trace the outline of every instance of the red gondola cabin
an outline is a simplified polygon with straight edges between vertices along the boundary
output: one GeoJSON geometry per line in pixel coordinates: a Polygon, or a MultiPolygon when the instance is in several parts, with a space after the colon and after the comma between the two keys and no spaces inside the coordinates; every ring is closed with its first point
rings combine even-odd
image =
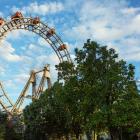
{"type": "Polygon", "coordinates": [[[21,12],[18,11],[13,15],[11,17],[12,20],[20,18],[23,18],[23,16],[21,12]]]}
{"type": "Polygon", "coordinates": [[[67,47],[64,43],[63,45],[59,46],[58,50],[61,51],[68,48],[67,47]]]}
{"type": "Polygon", "coordinates": [[[32,22],[34,23],[32,24],[36,24],[35,25],[40,23],[40,18],[39,17],[35,17],[32,22]]]}
{"type": "Polygon", "coordinates": [[[48,31],[46,36],[50,37],[51,36],[54,34],[55,34],[55,29],[53,28],[49,30],[48,31]]]}
{"type": "Polygon", "coordinates": [[[0,26],[4,24],[4,22],[5,22],[3,18],[0,18],[0,26]]]}

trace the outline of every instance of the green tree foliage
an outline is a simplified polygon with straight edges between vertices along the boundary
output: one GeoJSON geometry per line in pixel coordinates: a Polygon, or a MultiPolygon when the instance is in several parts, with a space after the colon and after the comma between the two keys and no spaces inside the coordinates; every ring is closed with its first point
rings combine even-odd
{"type": "Polygon", "coordinates": [[[70,67],[66,67],[70,64],[60,64],[58,67],[60,78],[65,79],[69,79],[67,83],[70,82],[71,89],[69,89],[73,95],[73,89],[78,89],[77,93],[81,93],[79,95],[77,94],[78,98],[77,102],[80,102],[79,105],[80,110],[79,117],[83,118],[82,122],[84,127],[83,127],[85,131],[90,131],[94,130],[98,132],[105,130],[109,131],[112,139],[119,139],[120,136],[119,131],[123,129],[127,131],[128,129],[134,132],[139,130],[139,125],[140,121],[139,117],[140,110],[139,97],[137,88],[136,84],[134,80],[134,66],[131,64],[127,65],[127,63],[123,60],[119,60],[118,55],[113,48],[107,50],[107,46],[101,46],[95,42],[88,40],[84,45],[83,49],[81,50],[76,49],[76,66],[74,67],[71,66],[71,69],[75,71],[72,75],[69,71],[70,67]],[[72,82],[73,77],[76,77],[77,81],[77,85],[72,82]]]}
{"type": "Polygon", "coordinates": [[[16,127],[13,123],[13,120],[9,120],[8,118],[8,114],[0,112],[0,140],[22,140],[22,138],[21,134],[18,133],[20,132],[15,131],[16,127]]]}
{"type": "Polygon", "coordinates": [[[65,105],[63,100],[64,100],[62,95],[64,94],[62,84],[56,83],[55,83],[51,90],[48,90],[43,94],[42,95],[38,101],[34,101],[29,107],[28,105],[24,111],[24,115],[26,127],[26,132],[25,139],[43,140],[49,138],[47,137],[51,137],[55,136],[56,137],[67,136],[69,131],[70,131],[70,127],[69,125],[71,122],[71,117],[65,105]]]}
{"type": "Polygon", "coordinates": [[[0,113],[0,140],[4,140],[5,136],[6,128],[5,130],[6,122],[7,115],[1,112],[0,113]]]}
{"type": "Polygon", "coordinates": [[[107,46],[101,46],[97,43],[93,41],[87,40],[82,49],[75,49],[76,58],[74,64],[66,62],[61,63],[56,67],[58,71],[58,82],[55,83],[51,89],[46,91],[40,98],[39,100],[34,102],[24,110],[25,121],[26,127],[26,136],[31,139],[42,139],[48,136],[55,136],[59,137],[64,136],[68,137],[69,134],[75,135],[78,140],[80,134],[86,133],[89,139],[91,139],[91,132],[94,131],[97,133],[100,132],[105,131],[110,133],[112,140],[117,140],[130,134],[131,137],[139,131],[140,117],[140,98],[134,77],[135,76],[134,67],[132,64],[128,64],[123,60],[119,59],[117,54],[114,49],[107,49],[107,46]],[[63,84],[59,83],[63,82],[63,84]]]}

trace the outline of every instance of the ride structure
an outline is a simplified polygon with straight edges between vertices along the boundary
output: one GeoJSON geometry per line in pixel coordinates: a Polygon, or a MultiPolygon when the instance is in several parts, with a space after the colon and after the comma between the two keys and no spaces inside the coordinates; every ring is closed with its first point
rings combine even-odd
{"type": "Polygon", "coordinates": [[[31,31],[37,34],[41,37],[45,39],[50,45],[51,46],[58,57],[60,61],[61,62],[66,61],[71,62],[71,58],[69,52],[68,52],[66,44],[64,44],[60,37],[57,35],[54,28],[50,28],[47,24],[42,23],[39,18],[40,17],[31,18],[27,18],[22,15],[21,12],[16,12],[15,14],[11,16],[11,21],[7,21],[7,22],[3,20],[3,18],[0,19],[0,23],[2,23],[0,27],[0,38],[3,38],[7,33],[12,31],[13,30],[22,29],[26,30],[31,31]]]}
{"type": "Polygon", "coordinates": [[[51,87],[50,70],[49,65],[46,65],[44,68],[38,71],[36,71],[32,70],[28,79],[25,85],[16,102],[15,103],[14,105],[11,100],[12,99],[10,99],[5,91],[3,86],[1,82],[0,85],[0,104],[2,107],[4,112],[8,113],[9,115],[20,114],[22,113],[22,108],[21,108],[25,99],[28,99],[35,100],[39,99],[40,95],[47,89],[50,89],[51,87]],[[39,84],[37,86],[37,76],[39,75],[41,76],[39,84]],[[29,88],[31,87],[32,89],[32,93],[31,95],[27,94],[29,93],[29,88]],[[45,85],[46,85],[48,86],[46,87],[45,85]],[[46,84],[44,83],[48,83],[46,84]]]}
{"type": "MultiPolygon", "coordinates": [[[[39,17],[33,17],[35,18],[29,17],[24,17],[22,13],[18,11],[16,13],[11,16],[11,20],[10,21],[6,21],[2,18],[0,18],[0,40],[4,39],[10,31],[17,30],[21,29],[30,31],[37,34],[38,35],[46,40],[46,43],[49,43],[51,47],[54,51],[55,53],[58,57],[60,62],[66,61],[70,63],[72,62],[70,55],[67,48],[67,45],[63,43],[63,42],[60,37],[56,34],[56,32],[54,28],[50,28],[47,24],[42,23],[39,17]]],[[[20,114],[22,111],[21,107],[25,99],[29,98],[33,100],[34,100],[38,99],[45,89],[45,83],[47,80],[47,88],[49,89],[51,88],[50,71],[49,65],[46,65],[42,70],[36,71],[31,71],[29,78],[17,100],[15,103],[16,104],[13,104],[7,94],[4,90],[2,83],[0,83],[0,88],[2,92],[1,91],[0,98],[0,104],[5,112],[12,116],[12,115],[16,114],[20,114]],[[42,76],[38,86],[36,84],[36,76],[40,73],[42,73],[42,76]],[[31,84],[32,86],[32,96],[28,95],[28,90],[31,84]],[[5,98],[5,99],[9,105],[5,104],[3,101],[2,97],[5,98]]]]}

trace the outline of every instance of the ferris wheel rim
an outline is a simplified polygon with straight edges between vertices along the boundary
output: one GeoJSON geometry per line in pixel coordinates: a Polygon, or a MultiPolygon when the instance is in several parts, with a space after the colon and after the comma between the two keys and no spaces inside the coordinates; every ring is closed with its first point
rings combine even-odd
{"type": "Polygon", "coordinates": [[[43,33],[48,32],[48,29],[53,29],[49,27],[48,24],[46,24],[40,21],[39,24],[36,25],[31,23],[31,21],[35,18],[27,17],[22,18],[24,17],[20,18],[16,18],[6,22],[2,25],[0,27],[0,38],[3,37],[5,37],[5,34],[14,30],[19,30],[19,29],[31,31],[32,32],[39,35],[40,37],[45,39],[45,40],[52,48],[56,54],[60,62],[66,61],[71,63],[72,61],[71,57],[67,48],[63,49],[65,50],[59,51],[58,49],[58,45],[57,47],[55,43],[59,43],[57,44],[62,45],[64,44],[62,40],[56,32],[52,35],[53,39],[54,37],[56,42],[54,42],[49,38],[51,37],[45,37],[41,36],[40,32],[41,33],[44,35],[46,35],[43,33]],[[41,26],[45,27],[45,29],[45,31],[44,28],[41,28],[40,27],[39,33],[35,32],[35,30],[30,30],[27,26],[26,29],[24,25],[35,27],[37,27],[36,29],[41,26]],[[9,28],[9,23],[10,25],[12,28],[9,28]],[[6,26],[8,29],[3,28],[6,26]],[[21,28],[21,26],[24,26],[24,28],[21,28]],[[14,25],[12,24],[13,22],[14,24],[14,25]],[[22,21],[24,22],[19,22],[22,21]],[[41,30],[42,29],[43,29],[43,31],[41,30]],[[67,60],[62,60],[65,59],[67,60]],[[16,23],[17,22],[19,23],[16,23]]]}
{"type": "MultiPolygon", "coordinates": [[[[56,32],[52,35],[50,36],[52,37],[47,37],[47,34],[50,29],[53,29],[49,27],[48,24],[44,24],[44,23],[40,21],[39,24],[36,25],[31,22],[34,18],[30,17],[23,17],[21,18],[15,18],[9,21],[5,21],[5,23],[4,24],[0,26],[0,38],[3,37],[5,37],[5,33],[6,34],[14,30],[18,30],[21,29],[30,31],[36,33],[34,34],[38,34],[40,37],[45,39],[45,40],[51,47],[54,51],[58,58],[60,62],[60,63],[66,61],[71,63],[72,61],[71,57],[67,48],[64,48],[66,49],[60,51],[59,49],[58,51],[58,48],[59,46],[64,44],[62,40],[57,34],[56,32]],[[53,38],[54,40],[51,39],[53,38]],[[31,31],[30,29],[31,27],[31,31]],[[38,31],[40,32],[37,32],[38,31]],[[67,60],[64,60],[65,59],[67,60]]],[[[14,106],[13,104],[13,108],[15,109],[14,106]]]]}

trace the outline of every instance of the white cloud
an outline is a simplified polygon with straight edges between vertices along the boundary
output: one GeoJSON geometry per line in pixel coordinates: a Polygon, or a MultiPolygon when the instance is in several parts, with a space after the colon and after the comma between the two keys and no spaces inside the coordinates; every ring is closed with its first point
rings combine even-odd
{"type": "Polygon", "coordinates": [[[15,54],[15,50],[9,42],[5,41],[4,40],[1,44],[0,48],[0,52],[1,56],[0,57],[6,60],[6,61],[10,61],[13,62],[11,61],[15,62],[23,60],[22,59],[19,55],[15,54]]]}
{"type": "MultiPolygon", "coordinates": [[[[115,48],[122,58],[129,60],[135,61],[139,61],[140,43],[139,39],[140,35],[140,31],[139,27],[140,23],[140,7],[135,8],[133,7],[128,7],[128,2],[112,1],[109,3],[105,0],[103,2],[95,0],[87,0],[89,1],[84,1],[79,8],[79,11],[76,12],[78,18],[76,23],[71,26],[70,28],[68,24],[67,30],[64,30],[64,35],[68,38],[70,38],[79,44],[81,44],[79,42],[85,43],[88,38],[89,38],[98,42],[101,44],[105,44],[110,45],[109,48],[113,43],[113,48],[115,48]],[[135,50],[137,51],[137,55],[136,55],[132,53],[136,51],[135,50]]],[[[77,5],[73,8],[74,9],[77,5]]]]}
{"type": "Polygon", "coordinates": [[[121,29],[117,28],[119,29],[115,28],[110,28],[105,27],[101,28],[95,29],[95,34],[93,35],[97,38],[96,39],[100,40],[104,40],[109,41],[120,39],[121,37],[124,33],[121,29]]]}
{"type": "Polygon", "coordinates": [[[27,73],[21,73],[14,76],[15,83],[16,82],[20,84],[25,84],[27,81],[29,77],[29,74],[27,73]]]}
{"type": "Polygon", "coordinates": [[[140,49],[138,49],[138,52],[130,52],[122,54],[122,58],[125,58],[125,60],[130,61],[140,61],[140,49]]]}
{"type": "Polygon", "coordinates": [[[138,46],[136,46],[136,44],[132,42],[130,42],[130,44],[128,46],[120,47],[121,52],[120,53],[121,57],[124,58],[126,59],[124,60],[131,61],[140,61],[140,47],[138,46]],[[131,44],[135,44],[133,45],[131,47],[131,44]]]}
{"type": "Polygon", "coordinates": [[[139,7],[135,8],[133,7],[129,7],[131,8],[126,8],[122,9],[122,13],[125,14],[135,14],[140,11],[140,8],[139,7]]]}
{"type": "Polygon", "coordinates": [[[53,53],[49,55],[42,55],[37,57],[36,60],[36,66],[34,67],[38,67],[37,68],[41,66],[43,65],[41,64],[47,65],[45,64],[55,65],[59,63],[59,60],[56,54],[54,53],[53,53]]]}
{"type": "Polygon", "coordinates": [[[2,12],[0,12],[0,17],[3,17],[4,16],[2,12]]]}
{"type": "Polygon", "coordinates": [[[140,35],[140,31],[139,27],[140,23],[140,14],[135,15],[130,21],[127,22],[129,22],[128,26],[125,27],[127,27],[126,30],[126,34],[133,35],[138,35],[136,34],[140,35]]]}
{"type": "Polygon", "coordinates": [[[42,46],[47,46],[48,44],[45,39],[40,37],[39,39],[38,37],[38,44],[42,46]]]}
{"type": "Polygon", "coordinates": [[[54,2],[39,4],[36,2],[32,3],[30,3],[30,5],[23,7],[21,9],[15,6],[12,8],[12,12],[21,11],[22,11],[23,14],[32,14],[43,15],[43,16],[47,14],[50,14],[59,12],[63,10],[64,8],[63,4],[59,2],[54,2]]]}
{"type": "Polygon", "coordinates": [[[25,30],[19,29],[21,30],[14,30],[8,33],[7,38],[8,39],[15,40],[16,39],[20,39],[26,36],[29,37],[34,37],[35,35],[35,33],[25,30]]]}
{"type": "Polygon", "coordinates": [[[28,47],[28,49],[32,50],[36,49],[36,46],[34,44],[30,44],[28,47]]]}
{"type": "Polygon", "coordinates": [[[5,68],[2,66],[0,66],[0,75],[4,75],[5,73],[5,68]]]}
{"type": "MultiPolygon", "coordinates": [[[[7,87],[8,88],[10,88],[13,87],[11,88],[15,90],[16,89],[16,85],[13,80],[9,80],[11,79],[3,81],[3,85],[6,92],[7,87]]],[[[8,94],[8,96],[9,96],[9,95],[8,94]]]]}
{"type": "Polygon", "coordinates": [[[121,40],[120,44],[121,42],[122,46],[131,48],[132,49],[136,47],[139,47],[140,43],[140,41],[138,37],[137,39],[134,35],[133,37],[127,38],[126,38],[122,40],[121,40]]]}
{"type": "MultiPolygon", "coordinates": [[[[48,49],[44,47],[40,47],[40,44],[39,46],[36,42],[36,45],[35,43],[32,43],[28,44],[26,47],[25,45],[26,51],[25,49],[25,54],[30,57],[37,57],[41,55],[46,51],[44,50],[46,50],[48,49]]],[[[47,42],[46,41],[46,43],[47,43],[47,42]]]]}
{"type": "MultiPolygon", "coordinates": [[[[125,36],[126,32],[124,32],[125,29],[123,24],[124,20],[122,17],[124,16],[121,12],[120,13],[117,5],[115,8],[115,4],[109,5],[102,4],[96,1],[92,1],[90,0],[83,3],[79,13],[79,23],[71,29],[67,30],[66,32],[67,36],[69,34],[75,38],[75,37],[79,39],[77,40],[85,40],[88,38],[94,38],[98,40],[106,41],[110,41],[114,40],[119,39],[123,36],[125,36]],[[120,23],[122,24],[119,24],[120,23]]],[[[121,8],[122,8],[121,4],[120,7],[121,8]]]]}
{"type": "Polygon", "coordinates": [[[119,48],[112,43],[107,43],[109,44],[106,44],[108,49],[112,48],[115,49],[116,53],[120,53],[119,50],[119,48]]]}

